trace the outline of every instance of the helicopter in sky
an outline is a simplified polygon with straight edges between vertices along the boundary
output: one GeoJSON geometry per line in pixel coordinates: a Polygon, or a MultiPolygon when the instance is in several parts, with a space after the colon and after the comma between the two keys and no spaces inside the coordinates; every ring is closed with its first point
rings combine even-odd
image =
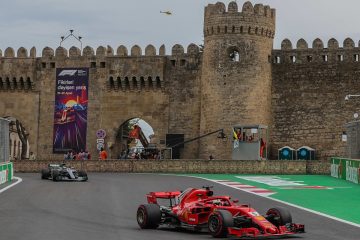
{"type": "Polygon", "coordinates": [[[170,11],[161,11],[159,12],[167,15],[172,15],[172,12],[170,11]]]}

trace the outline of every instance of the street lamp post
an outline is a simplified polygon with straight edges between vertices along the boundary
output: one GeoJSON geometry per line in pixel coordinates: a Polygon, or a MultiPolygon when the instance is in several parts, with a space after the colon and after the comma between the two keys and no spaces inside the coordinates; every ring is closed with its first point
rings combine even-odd
{"type": "Polygon", "coordinates": [[[82,37],[80,36],[78,36],[78,37],[73,34],[74,30],[70,29],[72,30],[69,30],[70,32],[71,33],[66,36],[61,36],[60,46],[62,46],[62,43],[67,39],[70,37],[71,37],[75,38],[79,43],[80,41],[81,52],[82,50],[82,40],[81,42],[82,37]]]}

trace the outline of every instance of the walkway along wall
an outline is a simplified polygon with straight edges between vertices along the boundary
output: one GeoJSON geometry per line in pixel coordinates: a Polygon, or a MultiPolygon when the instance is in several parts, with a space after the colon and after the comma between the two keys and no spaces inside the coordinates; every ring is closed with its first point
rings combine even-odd
{"type": "MultiPolygon", "coordinates": [[[[272,161],[255,161],[211,160],[111,160],[101,161],[92,160],[88,161],[70,161],[66,163],[77,169],[83,169],[89,172],[108,172],[131,173],[215,173],[252,174],[330,174],[330,165],[328,162],[318,161],[280,161],[276,160],[272,161]]],[[[16,172],[40,172],[41,168],[46,168],[49,163],[55,163],[55,161],[14,161],[14,168],[16,172]]]]}

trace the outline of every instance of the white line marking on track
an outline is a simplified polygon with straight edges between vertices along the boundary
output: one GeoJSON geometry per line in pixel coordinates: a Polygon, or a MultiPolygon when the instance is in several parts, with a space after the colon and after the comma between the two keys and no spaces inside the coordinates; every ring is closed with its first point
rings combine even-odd
{"type": "Polygon", "coordinates": [[[14,186],[22,182],[22,179],[18,177],[14,177],[14,179],[18,180],[17,181],[2,189],[0,189],[0,194],[14,186]]]}
{"type": "Polygon", "coordinates": [[[247,192],[251,194],[278,202],[283,204],[297,208],[311,213],[315,214],[334,220],[347,224],[360,228],[360,224],[358,224],[348,221],[322,213],[317,211],[302,207],[298,205],[293,204],[264,195],[260,195],[256,193],[249,191],[245,191],[247,190],[240,189],[231,185],[228,185],[222,181],[214,180],[201,177],[184,175],[176,175],[179,176],[183,176],[197,178],[213,182],[217,183],[221,185],[225,186],[242,191],[247,192]]]}

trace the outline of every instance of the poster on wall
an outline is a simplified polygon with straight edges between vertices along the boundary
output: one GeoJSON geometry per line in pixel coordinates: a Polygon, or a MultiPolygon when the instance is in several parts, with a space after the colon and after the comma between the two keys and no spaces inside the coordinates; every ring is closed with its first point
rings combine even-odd
{"type": "Polygon", "coordinates": [[[53,153],[64,153],[70,151],[78,152],[82,150],[86,150],[87,115],[88,103],[88,92],[89,70],[88,68],[57,68],[56,71],[55,107],[54,114],[53,143],[53,153]]]}

